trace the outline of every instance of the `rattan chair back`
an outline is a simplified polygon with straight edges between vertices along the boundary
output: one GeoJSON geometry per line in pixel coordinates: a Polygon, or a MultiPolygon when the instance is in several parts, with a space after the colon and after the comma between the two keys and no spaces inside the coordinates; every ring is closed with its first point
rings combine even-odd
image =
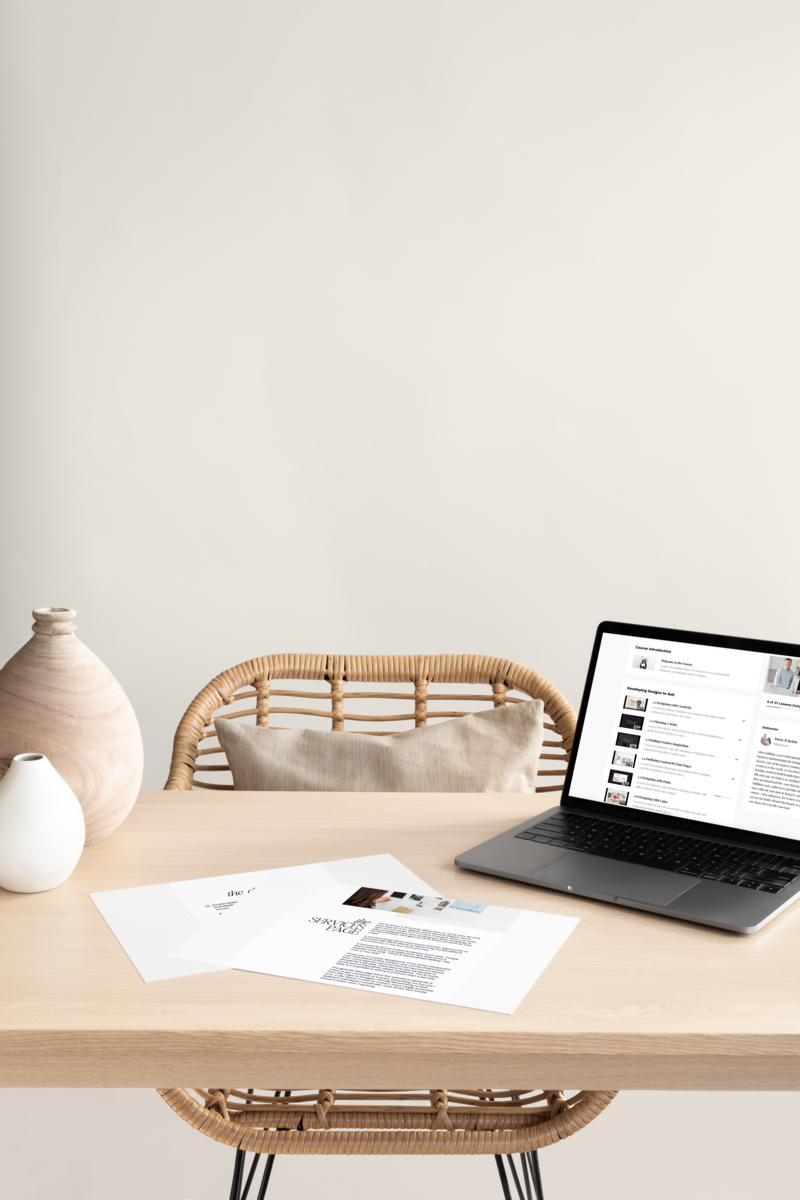
{"type": "Polygon", "coordinates": [[[273,720],[304,718],[306,723],[327,726],[334,732],[357,732],[370,736],[383,736],[404,727],[421,728],[434,721],[465,716],[471,709],[451,706],[480,703],[497,707],[531,698],[543,700],[548,736],[544,743],[537,792],[560,791],[576,726],[576,713],[560,692],[541,675],[505,659],[470,655],[404,656],[294,655],[270,655],[244,662],[217,675],[191,702],[175,734],[167,790],[211,789],[232,791],[234,784],[219,773],[230,773],[226,758],[218,742],[213,723],[219,716],[226,720],[249,719],[262,728],[283,728],[273,720]],[[354,711],[350,702],[367,700],[373,710],[384,701],[403,702],[400,711],[354,711]],[[479,693],[457,690],[476,685],[489,689],[479,693]],[[386,690],[386,685],[406,685],[406,690],[386,690]],[[287,681],[301,683],[301,687],[285,687],[287,681]]]}

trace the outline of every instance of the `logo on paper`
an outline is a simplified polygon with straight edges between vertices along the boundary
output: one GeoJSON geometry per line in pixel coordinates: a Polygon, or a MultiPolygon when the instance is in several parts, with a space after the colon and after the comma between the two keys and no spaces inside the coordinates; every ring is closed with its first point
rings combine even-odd
{"type": "Polygon", "coordinates": [[[327,918],[318,917],[309,919],[309,923],[315,923],[330,931],[353,935],[361,934],[370,923],[364,919],[357,919],[352,921],[338,920],[327,918]]]}

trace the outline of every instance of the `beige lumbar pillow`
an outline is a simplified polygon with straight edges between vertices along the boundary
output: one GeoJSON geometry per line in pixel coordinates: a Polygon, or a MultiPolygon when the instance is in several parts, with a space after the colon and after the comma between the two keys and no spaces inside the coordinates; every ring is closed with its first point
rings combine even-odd
{"type": "Polygon", "coordinates": [[[538,761],[543,738],[543,705],[541,699],[479,712],[426,727],[377,738],[356,733],[309,730],[271,730],[224,719],[214,722],[218,737],[227,756],[236,789],[261,791],[412,792],[532,792],[535,787],[538,761]]]}

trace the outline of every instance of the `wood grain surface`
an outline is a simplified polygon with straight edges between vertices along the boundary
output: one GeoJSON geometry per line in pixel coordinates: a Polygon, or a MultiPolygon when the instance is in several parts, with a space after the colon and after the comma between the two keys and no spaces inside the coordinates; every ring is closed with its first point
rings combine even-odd
{"type": "Polygon", "coordinates": [[[57,890],[33,895],[0,894],[0,1086],[178,1087],[219,1081],[220,1086],[376,1088],[515,1087],[618,1089],[800,1089],[800,903],[755,935],[746,937],[458,870],[453,856],[548,806],[546,796],[143,792],[126,822],[107,840],[87,848],[73,877],[57,890]],[[88,892],[384,852],[392,853],[445,896],[580,916],[580,924],[513,1016],[484,1012],[237,971],[144,984],[90,900],[88,892]]]}

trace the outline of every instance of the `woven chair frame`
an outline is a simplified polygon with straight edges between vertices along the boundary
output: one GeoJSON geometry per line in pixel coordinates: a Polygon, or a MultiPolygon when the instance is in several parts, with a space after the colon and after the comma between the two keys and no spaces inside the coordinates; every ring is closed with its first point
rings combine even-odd
{"type": "Polygon", "coordinates": [[[192,1127],[214,1140],[243,1151],[264,1154],[341,1154],[350,1155],[441,1154],[445,1155],[510,1154],[536,1150],[557,1143],[579,1131],[603,1111],[617,1094],[610,1091],[581,1091],[569,1097],[560,1091],[524,1092],[480,1090],[413,1092],[338,1092],[330,1088],[298,1095],[221,1088],[205,1090],[196,1089],[158,1089],[165,1102],[192,1127]]]}
{"type": "MultiPolygon", "coordinates": [[[[576,714],[562,694],[542,676],[506,659],[464,655],[379,657],[336,655],[273,655],[247,661],[218,674],[191,702],[177,729],[166,790],[233,790],[233,785],[197,780],[196,773],[230,771],[222,749],[216,742],[215,719],[255,718],[256,726],[278,729],[271,718],[285,714],[328,719],[333,732],[344,732],[347,720],[366,736],[385,736],[393,730],[363,730],[363,723],[411,722],[420,729],[431,720],[463,717],[467,711],[428,709],[428,702],[487,702],[496,707],[536,698],[543,700],[548,734],[539,757],[548,763],[537,775],[549,779],[535,788],[537,792],[561,792],[576,725],[576,714]],[[409,705],[400,713],[374,715],[345,710],[345,702],[367,699],[403,700],[409,705]],[[491,690],[485,694],[436,693],[436,685],[484,685],[491,690]],[[328,690],[275,686],[286,680],[323,682],[328,690]],[[384,684],[412,685],[410,691],[374,690],[384,684]],[[296,702],[312,699],[329,707],[308,708],[296,702]],[[348,686],[370,684],[370,690],[345,691],[348,686]],[[273,704],[275,698],[291,700],[291,705],[273,704]]],[[[333,1088],[298,1094],[224,1088],[158,1089],[165,1102],[192,1127],[222,1144],[262,1154],[509,1154],[540,1149],[574,1134],[601,1113],[617,1093],[608,1091],[581,1091],[569,1096],[560,1091],[433,1090],[426,1092],[337,1092],[333,1088]]]]}
{"type": "Polygon", "coordinates": [[[545,739],[540,757],[547,764],[539,770],[538,778],[548,780],[535,788],[537,792],[560,791],[575,731],[576,714],[562,694],[540,674],[505,659],[471,655],[409,656],[273,655],[247,661],[218,674],[192,701],[177,728],[166,790],[189,790],[193,787],[215,790],[233,790],[233,783],[215,783],[196,778],[196,773],[229,772],[223,749],[218,745],[213,722],[219,716],[228,720],[255,716],[258,727],[279,728],[271,720],[274,715],[293,714],[330,720],[333,733],[345,731],[345,722],[359,723],[354,731],[369,736],[386,736],[392,729],[364,730],[363,723],[414,722],[414,728],[425,727],[430,719],[455,718],[469,714],[460,710],[433,711],[428,708],[428,701],[487,701],[495,707],[524,702],[525,697],[542,700],[547,718],[545,729],[552,736],[545,739]],[[345,702],[362,699],[404,700],[409,706],[399,713],[368,714],[345,710],[345,702]],[[430,687],[456,685],[488,685],[491,694],[438,694],[430,687]],[[414,691],[345,691],[346,684],[411,684],[414,691]],[[325,682],[328,691],[274,687],[275,682],[290,680],[325,682]],[[324,709],[301,706],[296,702],[311,699],[330,705],[324,709]],[[274,698],[287,698],[295,703],[273,705],[274,698]],[[232,713],[220,711],[241,704],[245,706],[232,713]]]}

